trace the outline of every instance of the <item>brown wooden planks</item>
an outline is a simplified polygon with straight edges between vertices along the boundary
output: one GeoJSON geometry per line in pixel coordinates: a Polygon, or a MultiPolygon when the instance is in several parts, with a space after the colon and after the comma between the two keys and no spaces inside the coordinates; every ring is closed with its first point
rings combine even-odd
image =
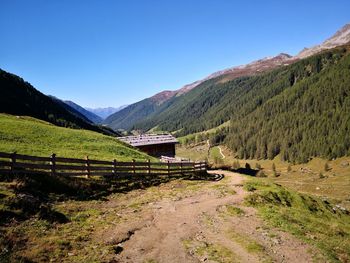
{"type": "Polygon", "coordinates": [[[16,173],[28,173],[32,174],[37,173],[50,173],[53,175],[78,176],[86,175],[119,176],[125,175],[134,176],[140,176],[147,175],[151,176],[162,175],[169,175],[193,172],[206,170],[207,164],[204,162],[158,163],[152,163],[148,161],[142,162],[135,161],[131,162],[106,161],[85,159],[67,158],[53,156],[51,157],[41,157],[12,153],[6,153],[0,152],[0,158],[8,158],[8,161],[0,160],[0,172],[7,173],[15,172],[16,173]]]}

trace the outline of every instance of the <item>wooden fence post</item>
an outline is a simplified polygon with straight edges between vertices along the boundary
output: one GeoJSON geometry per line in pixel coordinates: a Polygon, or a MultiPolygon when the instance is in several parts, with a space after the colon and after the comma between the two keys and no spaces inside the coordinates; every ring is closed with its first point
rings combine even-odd
{"type": "Polygon", "coordinates": [[[51,175],[54,176],[55,176],[56,170],[56,155],[54,152],[51,156],[51,163],[50,161],[51,169],[51,175]]]}
{"type": "Polygon", "coordinates": [[[167,164],[168,175],[170,175],[170,170],[169,161],[168,159],[167,164]]]}
{"type": "Polygon", "coordinates": [[[180,172],[182,175],[183,171],[183,164],[181,160],[180,167],[180,172]]]}
{"type": "Polygon", "coordinates": [[[148,174],[152,173],[151,172],[150,158],[149,160],[148,158],[148,174]]]}
{"type": "Polygon", "coordinates": [[[86,156],[86,164],[85,162],[86,170],[86,174],[87,172],[86,177],[87,178],[91,177],[90,176],[90,165],[89,158],[90,157],[86,156]]]}
{"type": "Polygon", "coordinates": [[[117,173],[117,162],[115,158],[113,161],[113,174],[116,175],[117,173]]]}
{"type": "Polygon", "coordinates": [[[195,172],[196,171],[195,162],[193,162],[193,172],[195,172]]]}
{"type": "Polygon", "coordinates": [[[131,160],[133,161],[133,174],[137,173],[136,172],[135,167],[135,159],[131,160]]]}
{"type": "Polygon", "coordinates": [[[13,173],[15,169],[16,161],[16,152],[13,152],[11,156],[11,172],[13,173]]]}

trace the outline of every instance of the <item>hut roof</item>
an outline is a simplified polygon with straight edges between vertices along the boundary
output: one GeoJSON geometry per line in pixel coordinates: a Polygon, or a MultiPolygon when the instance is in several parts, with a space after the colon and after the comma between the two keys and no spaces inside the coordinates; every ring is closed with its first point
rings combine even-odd
{"type": "Polygon", "coordinates": [[[118,139],[129,144],[133,146],[142,146],[146,145],[165,144],[171,143],[175,144],[178,143],[178,140],[170,134],[142,134],[144,135],[131,136],[119,137],[118,139]]]}

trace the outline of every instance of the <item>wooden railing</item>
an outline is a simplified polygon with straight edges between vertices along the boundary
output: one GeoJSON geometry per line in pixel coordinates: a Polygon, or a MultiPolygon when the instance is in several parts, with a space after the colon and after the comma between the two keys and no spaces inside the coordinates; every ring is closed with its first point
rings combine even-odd
{"type": "Polygon", "coordinates": [[[208,165],[204,162],[181,162],[175,163],[169,162],[165,163],[157,162],[150,162],[150,160],[143,162],[133,160],[130,162],[120,162],[115,159],[112,161],[92,160],[87,157],[85,159],[67,158],[59,157],[53,154],[49,157],[44,157],[32,156],[14,153],[6,153],[0,152],[0,174],[5,173],[19,174],[20,173],[26,174],[31,173],[41,173],[50,174],[53,176],[84,176],[88,177],[93,176],[119,176],[142,175],[171,175],[189,173],[194,173],[206,171],[208,165]]]}

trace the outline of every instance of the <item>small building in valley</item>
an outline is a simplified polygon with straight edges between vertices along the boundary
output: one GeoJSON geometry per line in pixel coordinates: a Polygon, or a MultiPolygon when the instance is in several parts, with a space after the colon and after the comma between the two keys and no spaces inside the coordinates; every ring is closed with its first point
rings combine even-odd
{"type": "Polygon", "coordinates": [[[132,136],[119,137],[118,139],[135,147],[145,152],[150,155],[158,158],[162,156],[175,157],[175,146],[178,142],[178,140],[170,134],[144,134],[140,135],[132,136]]]}

